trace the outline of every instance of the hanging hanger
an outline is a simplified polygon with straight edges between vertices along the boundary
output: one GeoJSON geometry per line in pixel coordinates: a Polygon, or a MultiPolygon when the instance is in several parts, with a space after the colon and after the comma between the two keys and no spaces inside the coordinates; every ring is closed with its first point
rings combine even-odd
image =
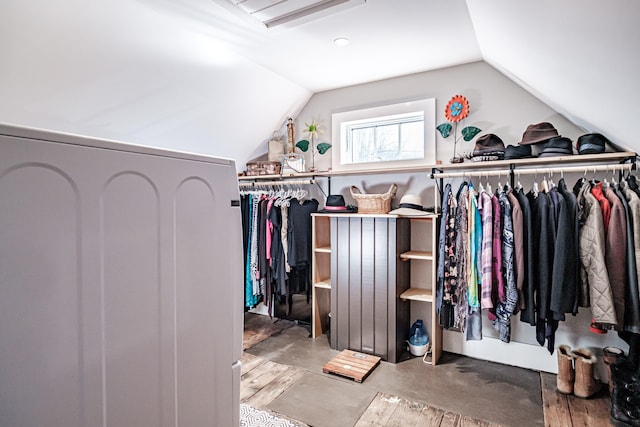
{"type": "Polygon", "coordinates": [[[548,193],[549,191],[549,185],[546,178],[546,173],[544,176],[543,174],[543,179],[540,186],[541,186],[543,192],[548,193]]]}
{"type": "Polygon", "coordinates": [[[537,180],[537,170],[534,176],[533,189],[532,189],[534,197],[537,198],[539,193],[539,190],[537,180]]]}
{"type": "Polygon", "coordinates": [[[490,197],[491,196],[492,198],[493,194],[493,191],[491,185],[489,181],[489,174],[487,171],[486,180],[486,190],[490,197]]]}
{"type": "Polygon", "coordinates": [[[549,172],[550,177],[549,182],[549,188],[552,189],[555,187],[555,184],[553,180],[553,170],[550,169],[549,172]]]}
{"type": "Polygon", "coordinates": [[[517,190],[521,190],[523,188],[521,183],[520,180],[520,173],[518,170],[517,175],[516,191],[517,190]]]}

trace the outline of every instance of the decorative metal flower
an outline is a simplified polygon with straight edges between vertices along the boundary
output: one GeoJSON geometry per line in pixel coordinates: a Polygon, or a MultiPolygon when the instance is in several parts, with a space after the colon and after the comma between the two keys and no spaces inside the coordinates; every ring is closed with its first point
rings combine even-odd
{"type": "Polygon", "coordinates": [[[460,95],[454,95],[448,103],[445,109],[445,116],[448,121],[453,123],[459,122],[468,116],[469,112],[469,105],[468,101],[464,96],[460,95]]]}
{"type": "Polygon", "coordinates": [[[314,120],[312,120],[310,124],[305,122],[306,127],[304,131],[307,133],[309,138],[313,139],[317,139],[319,133],[322,133],[322,129],[320,129],[320,125],[314,120]]]}
{"type": "Polygon", "coordinates": [[[317,140],[318,136],[322,131],[319,124],[313,119],[310,124],[305,122],[305,127],[304,131],[308,136],[311,141],[304,139],[297,142],[295,146],[306,153],[311,145],[311,160],[312,164],[309,170],[314,172],[315,168],[315,157],[316,151],[322,155],[330,149],[332,145],[326,142],[322,142],[316,145],[315,141],[317,140]]]}
{"type": "MultiPolygon", "coordinates": [[[[455,95],[449,101],[445,109],[445,117],[449,122],[439,124],[436,128],[439,131],[443,138],[449,137],[453,129],[454,139],[454,158],[450,160],[455,163],[462,162],[463,158],[457,156],[457,143],[461,137],[456,136],[458,123],[467,117],[469,113],[469,102],[463,95],[455,95]],[[456,127],[452,126],[452,122],[456,127]]],[[[474,126],[467,126],[462,129],[461,132],[462,139],[467,142],[474,138],[482,130],[474,126]]]]}

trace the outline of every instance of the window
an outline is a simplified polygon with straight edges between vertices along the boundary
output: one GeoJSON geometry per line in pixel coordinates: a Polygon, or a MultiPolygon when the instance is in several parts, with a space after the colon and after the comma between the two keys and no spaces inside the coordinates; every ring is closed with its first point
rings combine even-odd
{"type": "Polygon", "coordinates": [[[332,163],[333,171],[390,168],[427,165],[435,164],[435,99],[415,101],[338,113],[332,115],[332,133],[334,144],[332,163]]]}

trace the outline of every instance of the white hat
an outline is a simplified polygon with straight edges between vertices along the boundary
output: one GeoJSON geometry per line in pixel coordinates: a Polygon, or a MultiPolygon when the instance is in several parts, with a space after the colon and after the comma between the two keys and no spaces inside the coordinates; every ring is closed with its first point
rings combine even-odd
{"type": "Polygon", "coordinates": [[[406,194],[401,198],[399,208],[391,211],[388,213],[393,215],[408,216],[418,217],[419,216],[428,216],[429,212],[425,211],[423,206],[422,201],[419,195],[411,194],[406,194]]]}

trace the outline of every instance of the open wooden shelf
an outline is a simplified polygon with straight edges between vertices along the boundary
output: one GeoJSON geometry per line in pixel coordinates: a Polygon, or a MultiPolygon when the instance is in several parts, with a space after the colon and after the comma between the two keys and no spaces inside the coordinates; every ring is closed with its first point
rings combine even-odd
{"type": "Polygon", "coordinates": [[[316,282],[312,285],[317,288],[330,289],[331,289],[331,284],[330,279],[326,279],[318,282],[316,282]]]}
{"type": "Polygon", "coordinates": [[[420,260],[433,260],[433,252],[429,251],[412,251],[405,252],[401,254],[400,253],[400,258],[404,260],[409,260],[413,259],[420,260]]]}
{"type": "Polygon", "coordinates": [[[401,300],[410,300],[426,302],[433,302],[433,294],[431,289],[414,288],[410,288],[400,295],[401,300]]]}

